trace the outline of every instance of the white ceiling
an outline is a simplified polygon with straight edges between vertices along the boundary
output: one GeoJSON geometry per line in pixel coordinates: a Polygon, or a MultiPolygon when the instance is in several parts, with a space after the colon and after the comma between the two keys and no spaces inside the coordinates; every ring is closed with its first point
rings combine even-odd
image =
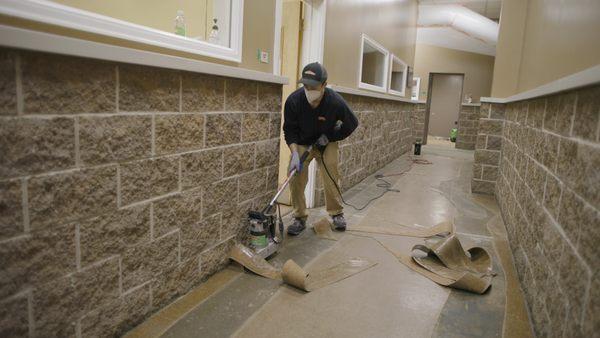
{"type": "Polygon", "coordinates": [[[426,27],[422,27],[417,29],[417,42],[420,44],[424,44],[465,51],[480,54],[494,56],[495,54],[495,46],[491,46],[481,41],[467,37],[462,33],[447,27],[432,28],[426,27]]]}
{"type": "Polygon", "coordinates": [[[498,20],[500,16],[501,6],[502,0],[419,0],[419,4],[429,5],[436,4],[451,4],[462,5],[476,12],[493,20],[499,21],[498,20]]]}

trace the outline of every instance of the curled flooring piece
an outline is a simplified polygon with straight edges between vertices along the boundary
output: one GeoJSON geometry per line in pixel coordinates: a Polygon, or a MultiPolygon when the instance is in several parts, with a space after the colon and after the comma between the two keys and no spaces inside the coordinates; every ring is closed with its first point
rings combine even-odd
{"type": "Polygon", "coordinates": [[[398,260],[413,270],[441,285],[447,286],[472,292],[482,294],[490,287],[493,275],[491,258],[485,249],[479,247],[475,247],[468,250],[470,257],[466,255],[459,240],[454,236],[450,236],[432,245],[414,245],[412,256],[408,256],[389,248],[380,242],[386,249],[396,256],[398,260]],[[414,251],[421,251],[427,255],[418,256],[414,251]]]}
{"type": "Polygon", "coordinates": [[[337,241],[338,239],[336,235],[333,231],[331,227],[331,222],[325,217],[324,217],[320,219],[320,220],[313,224],[313,230],[319,238],[327,239],[330,240],[337,241]]]}
{"type": "Polygon", "coordinates": [[[263,258],[254,254],[254,252],[250,249],[239,243],[232,247],[229,257],[251,271],[255,273],[264,277],[276,280],[281,280],[281,271],[274,267],[263,258]]]}
{"type": "Polygon", "coordinates": [[[452,223],[450,221],[446,221],[429,228],[418,228],[405,226],[383,227],[374,226],[356,225],[351,225],[346,231],[363,232],[381,234],[424,238],[439,235],[445,235],[452,234],[454,231],[452,223]]]}
{"type": "Polygon", "coordinates": [[[308,273],[292,260],[286,262],[281,270],[274,267],[262,257],[255,255],[252,250],[240,244],[236,244],[230,251],[230,258],[251,271],[266,278],[277,280],[283,280],[285,283],[305,291],[312,291],[325,286],[342,280],[376,265],[376,263],[360,258],[353,258],[324,269],[308,273]]]}

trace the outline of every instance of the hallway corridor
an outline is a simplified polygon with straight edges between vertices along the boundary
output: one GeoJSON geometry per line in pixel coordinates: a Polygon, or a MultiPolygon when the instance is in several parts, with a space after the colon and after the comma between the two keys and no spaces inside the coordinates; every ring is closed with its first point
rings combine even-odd
{"type": "MultiPolygon", "coordinates": [[[[200,336],[225,337],[232,335],[239,337],[450,337],[531,337],[527,313],[512,261],[503,223],[493,197],[471,194],[470,187],[473,152],[454,149],[452,145],[440,143],[424,146],[422,158],[432,161],[431,165],[414,164],[406,174],[386,177],[399,192],[389,192],[360,212],[346,206],[345,212],[350,224],[430,226],[448,219],[454,222],[455,230],[465,249],[475,245],[486,248],[493,256],[493,269],[497,274],[492,280],[492,286],[483,296],[441,286],[413,271],[401,263],[373,238],[395,250],[409,252],[413,245],[423,242],[421,238],[347,232],[336,242],[317,237],[310,228],[297,238],[287,238],[283,249],[270,262],[279,268],[289,257],[305,268],[318,269],[352,257],[362,257],[378,263],[375,267],[346,279],[309,293],[242,270],[234,263],[210,279],[214,280],[212,294],[194,299],[199,293],[194,290],[131,331],[128,336],[196,337],[200,336]]],[[[348,202],[360,206],[380,192],[371,176],[345,194],[348,202]]],[[[410,159],[406,154],[377,172],[389,175],[405,171],[409,168],[410,159]]],[[[311,224],[325,214],[323,208],[313,210],[307,223],[311,224]]]]}

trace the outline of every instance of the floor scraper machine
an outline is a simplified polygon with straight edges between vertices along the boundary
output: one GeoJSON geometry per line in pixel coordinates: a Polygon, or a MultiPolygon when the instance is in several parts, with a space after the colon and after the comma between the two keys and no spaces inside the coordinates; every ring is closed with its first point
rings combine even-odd
{"type": "MultiPolygon", "coordinates": [[[[297,171],[295,169],[290,171],[286,179],[267,206],[260,211],[250,211],[248,219],[249,223],[250,239],[250,244],[256,255],[265,258],[269,257],[278,251],[284,237],[284,227],[279,206],[277,204],[277,210],[274,210],[279,197],[288,185],[297,171]],[[276,229],[278,229],[279,238],[276,233],[276,229]]],[[[313,147],[311,144],[300,158],[300,163],[304,163],[313,147]]]]}

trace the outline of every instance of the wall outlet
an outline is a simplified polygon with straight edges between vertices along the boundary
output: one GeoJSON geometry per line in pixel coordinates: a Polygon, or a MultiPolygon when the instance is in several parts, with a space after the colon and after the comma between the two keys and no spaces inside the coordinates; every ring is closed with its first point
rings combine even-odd
{"type": "Polygon", "coordinates": [[[258,52],[259,60],[261,63],[265,63],[268,64],[269,62],[269,52],[267,51],[259,50],[258,52]]]}

